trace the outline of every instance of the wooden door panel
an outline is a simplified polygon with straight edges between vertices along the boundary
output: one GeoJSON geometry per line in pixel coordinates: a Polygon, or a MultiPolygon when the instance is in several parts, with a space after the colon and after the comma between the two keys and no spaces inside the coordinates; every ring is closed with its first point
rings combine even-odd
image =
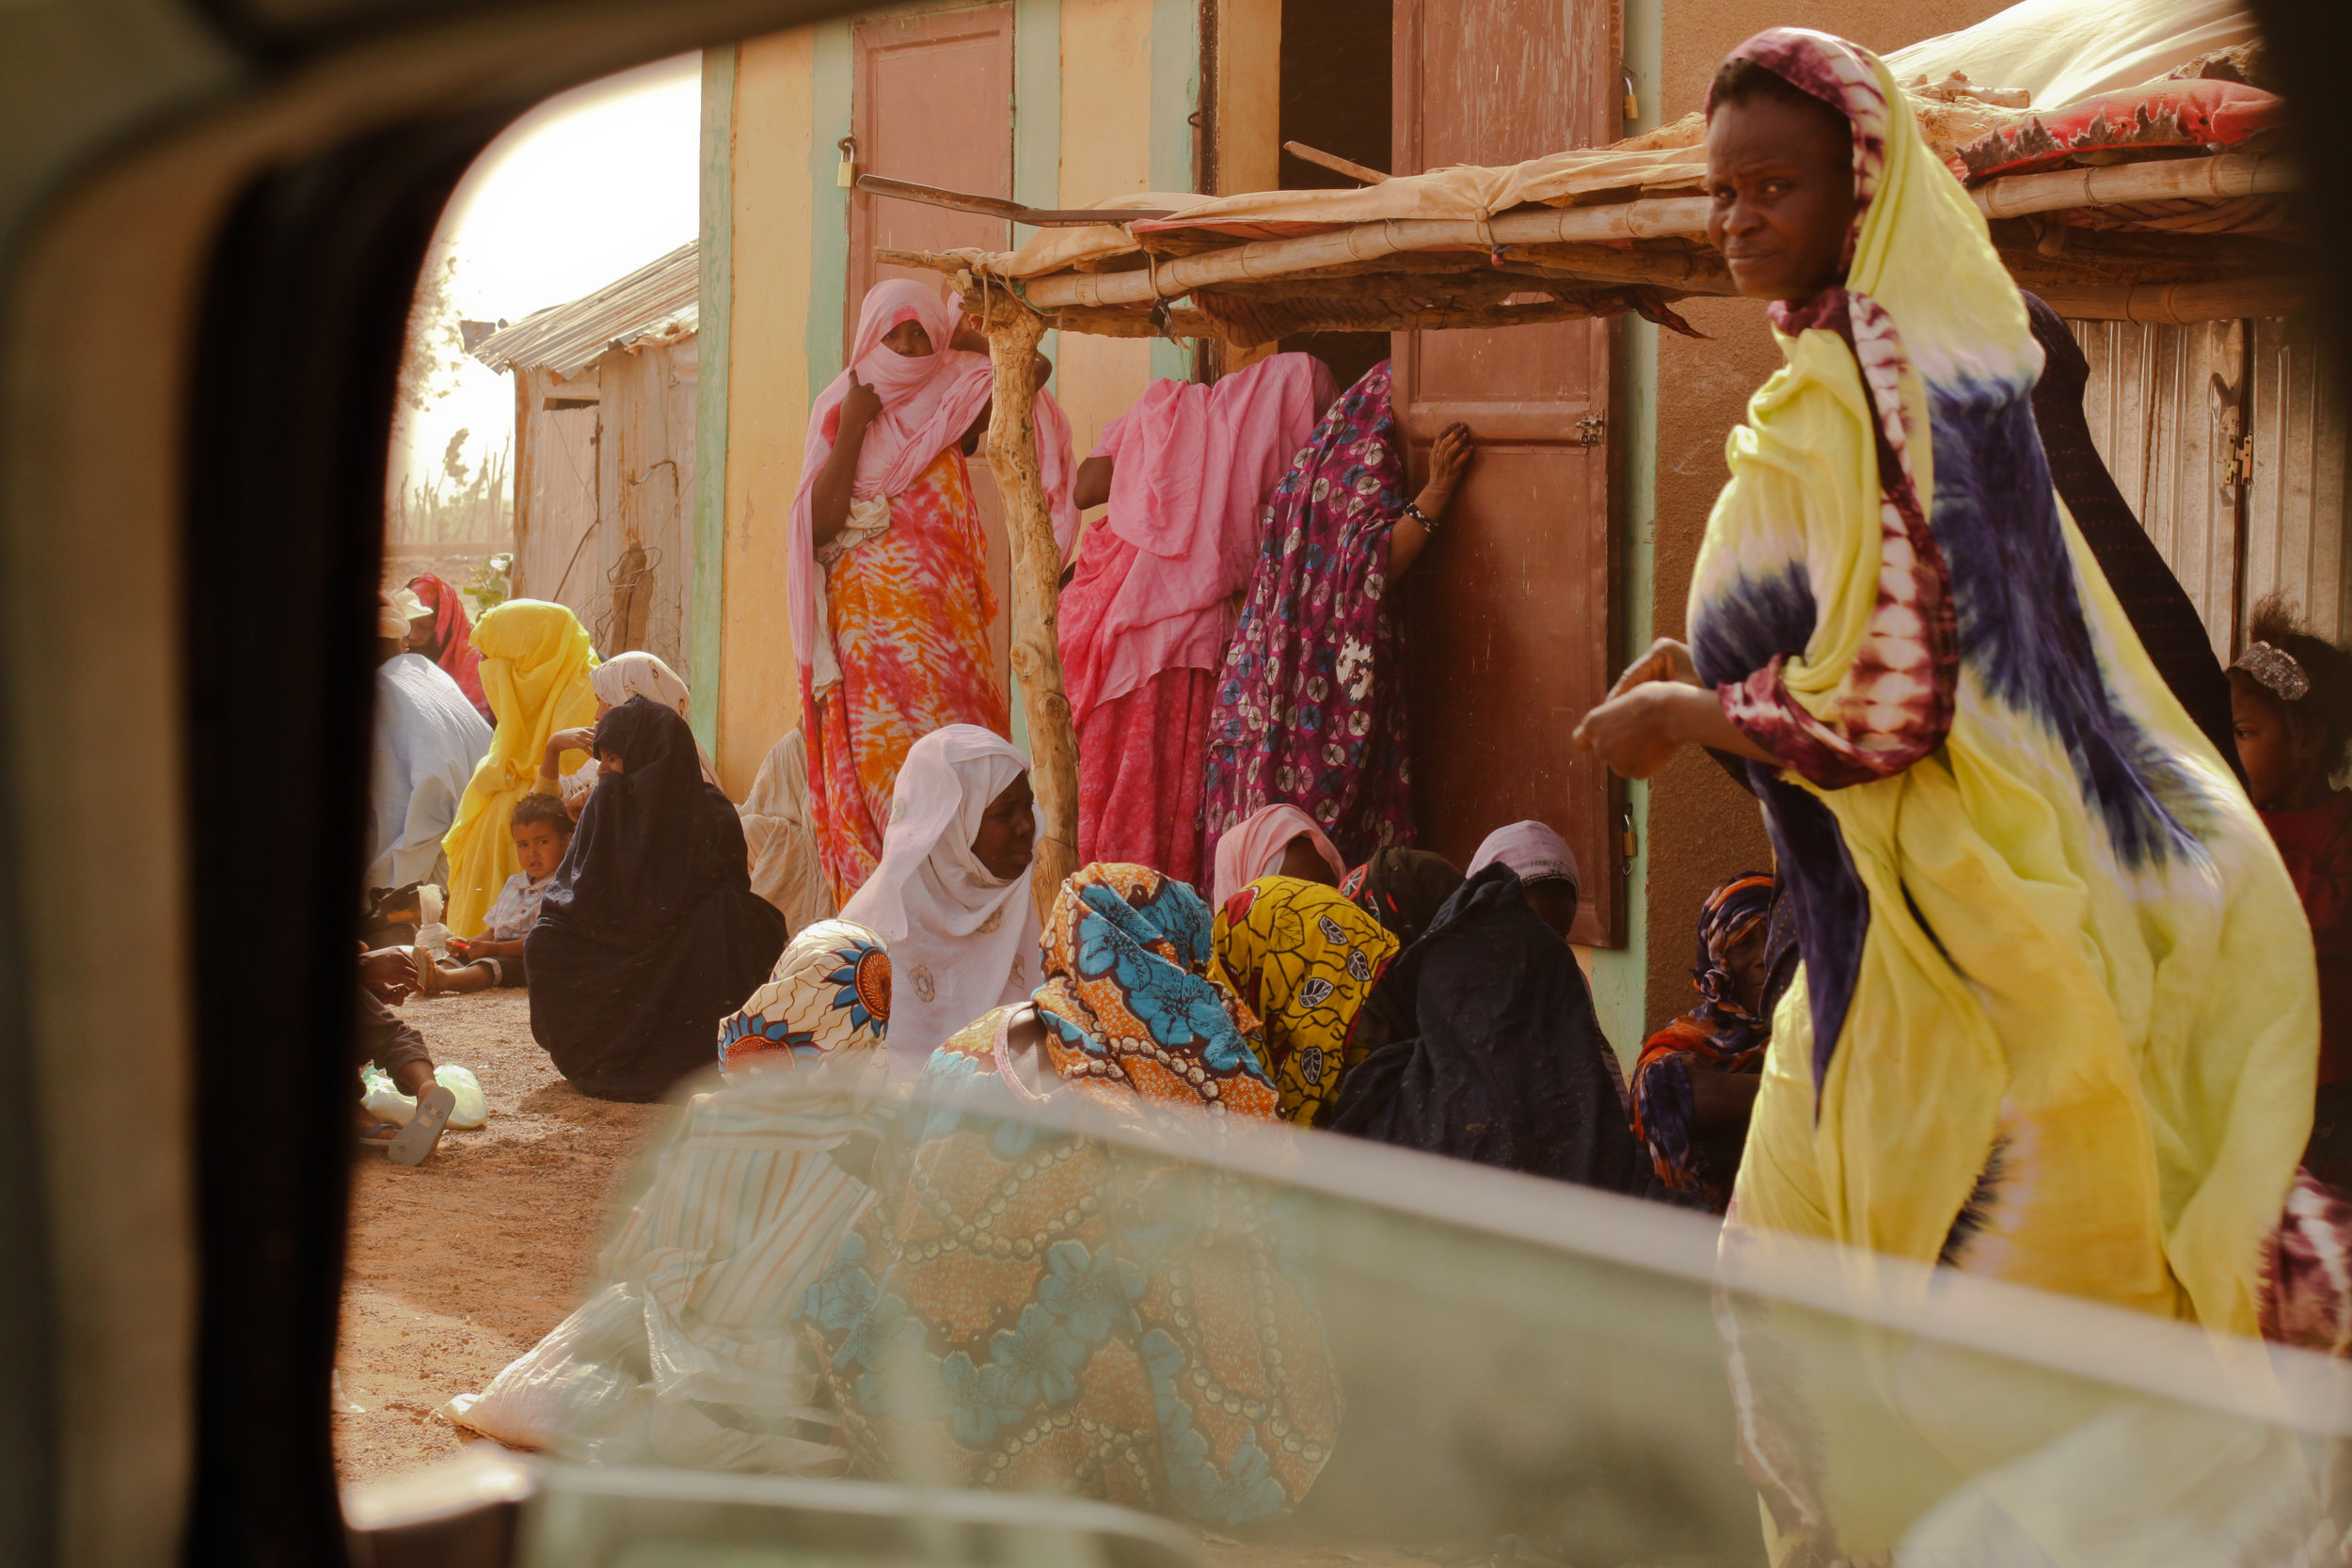
{"type": "MultiPolygon", "coordinates": [[[[964,192],[1009,198],[1013,195],[1013,8],[1001,4],[861,23],[854,29],[854,87],[851,120],[859,171],[964,192]]],[[[843,353],[854,336],[860,303],[872,285],[887,277],[907,277],[946,295],[949,282],[941,273],[880,266],[873,258],[876,247],[937,250],[965,246],[1005,249],[1012,243],[1011,228],[1002,219],[852,192],[850,200],[850,248],[843,353]]],[[[1009,689],[1010,554],[1000,500],[986,462],[975,458],[970,467],[974,493],[989,545],[989,574],[1000,605],[990,633],[995,667],[1009,689]]]]}
{"type": "MultiPolygon", "coordinates": [[[[1567,322],[1502,330],[1396,334],[1393,341],[1395,403],[1417,480],[1425,474],[1428,443],[1447,422],[1464,420],[1479,437],[1481,453],[1445,527],[1406,578],[1415,813],[1422,842],[1462,864],[1493,828],[1530,816],[1550,823],[1577,852],[1585,885],[1576,941],[1614,945],[1625,940],[1618,832],[1621,787],[1568,739],[1575,723],[1608,689],[1616,651],[1607,431],[1612,329],[1605,322],[1567,322]]],[[[1506,164],[1615,135],[1615,8],[1588,0],[1395,0],[1394,167],[1404,173],[1456,163],[1506,164]]]]}

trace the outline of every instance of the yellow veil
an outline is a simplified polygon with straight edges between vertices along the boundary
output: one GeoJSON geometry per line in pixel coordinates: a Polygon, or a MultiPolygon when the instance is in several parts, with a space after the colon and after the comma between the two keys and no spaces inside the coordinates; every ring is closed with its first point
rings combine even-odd
{"type": "MultiPolygon", "coordinates": [[[[478,766],[443,843],[451,872],[446,924],[456,936],[475,936],[507,879],[519,868],[507,820],[515,800],[533,789],[547,743],[554,732],[593,722],[597,702],[589,675],[598,663],[585,629],[566,606],[532,600],[514,600],[493,608],[475,625],[472,641],[483,656],[479,673],[496,721],[490,750],[478,766]]],[[[562,766],[575,768],[586,753],[566,751],[562,766]]]]}

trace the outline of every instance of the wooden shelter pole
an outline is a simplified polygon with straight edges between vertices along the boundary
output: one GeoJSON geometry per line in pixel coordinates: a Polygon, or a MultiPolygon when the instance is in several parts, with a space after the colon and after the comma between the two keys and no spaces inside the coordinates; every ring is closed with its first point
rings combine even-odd
{"type": "Polygon", "coordinates": [[[993,372],[992,413],[988,436],[989,462],[1003,503],[1012,560],[1011,662],[1020,683],[1028,733],[1037,830],[1032,893],[1041,924],[1048,918],[1062,884],[1078,867],[1076,847],[1078,792],[1076,739],[1058,649],[1057,609],[1060,554],[1041,478],[1035,418],[1034,357],[1044,324],[1028,309],[991,311],[986,328],[993,372]]]}

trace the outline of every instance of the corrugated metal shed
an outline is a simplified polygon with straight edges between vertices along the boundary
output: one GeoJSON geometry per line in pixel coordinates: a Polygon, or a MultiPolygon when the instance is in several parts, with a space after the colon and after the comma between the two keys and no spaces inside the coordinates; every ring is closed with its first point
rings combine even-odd
{"type": "Polygon", "coordinates": [[[480,341],[473,356],[496,371],[547,369],[562,378],[573,377],[611,350],[643,343],[675,341],[695,331],[698,324],[699,241],[693,241],[596,292],[572,302],[544,309],[480,341]]]}
{"type": "Polygon", "coordinates": [[[2074,322],[2091,369],[2084,404],[2093,438],[2123,495],[2197,606],[2217,657],[2226,664],[2238,651],[2248,612],[2264,594],[2279,592],[2318,635],[2340,642],[2352,638],[2352,553],[2345,545],[2352,515],[2352,441],[2347,440],[2345,402],[2318,358],[2318,332],[2296,318],[2266,318],[2180,325],[2114,322],[2074,322]]]}

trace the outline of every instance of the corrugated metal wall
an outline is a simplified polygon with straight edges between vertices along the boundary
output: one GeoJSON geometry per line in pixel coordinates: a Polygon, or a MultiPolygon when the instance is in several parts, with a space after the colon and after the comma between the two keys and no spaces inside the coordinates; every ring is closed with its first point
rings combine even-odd
{"type": "Polygon", "coordinates": [[[659,655],[692,685],[689,635],[692,574],[697,340],[691,336],[670,343],[642,345],[609,354],[578,377],[557,383],[545,370],[520,371],[516,594],[567,604],[588,628],[600,656],[640,648],[659,655]]]}
{"type": "Polygon", "coordinates": [[[2347,451],[2344,399],[2321,372],[2309,330],[2289,320],[2174,325],[2108,322],[2071,323],[2091,366],[2085,404],[2093,437],[2121,489],[2200,610],[2219,657],[2232,658],[2247,609],[2273,589],[2282,592],[2321,634],[2342,642],[2352,637],[2352,562],[2345,553],[2347,451]],[[2250,450],[2240,438],[2250,428],[2250,450]]]}

